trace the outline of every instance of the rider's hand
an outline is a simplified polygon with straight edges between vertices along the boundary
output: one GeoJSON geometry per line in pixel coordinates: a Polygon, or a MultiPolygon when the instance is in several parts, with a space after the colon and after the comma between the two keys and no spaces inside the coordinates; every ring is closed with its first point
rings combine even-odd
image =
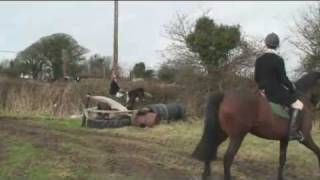
{"type": "Polygon", "coordinates": [[[259,91],[261,95],[265,98],[266,98],[265,91],[266,90],[261,90],[259,91]]]}

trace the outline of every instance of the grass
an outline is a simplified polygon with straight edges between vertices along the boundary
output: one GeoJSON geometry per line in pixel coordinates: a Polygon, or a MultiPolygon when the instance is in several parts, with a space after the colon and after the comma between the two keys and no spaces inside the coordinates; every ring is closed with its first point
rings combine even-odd
{"type": "Polygon", "coordinates": [[[15,179],[18,180],[33,179],[31,180],[53,179],[60,177],[58,174],[54,175],[54,171],[57,167],[53,166],[55,165],[50,162],[44,160],[51,154],[48,151],[34,147],[31,142],[26,142],[14,137],[6,139],[4,143],[6,147],[6,158],[0,162],[1,169],[0,172],[0,179],[3,180],[15,179]]]}
{"type": "MultiPolygon", "coordinates": [[[[201,137],[202,129],[202,121],[194,121],[162,124],[153,128],[144,129],[133,127],[127,127],[115,129],[88,129],[80,127],[81,122],[77,120],[52,118],[47,116],[16,118],[9,116],[5,121],[1,120],[0,137],[3,141],[0,144],[0,180],[16,180],[23,179],[40,180],[53,179],[96,180],[105,179],[112,180],[177,179],[185,177],[196,179],[202,170],[202,163],[190,158],[190,154],[201,137]]],[[[277,171],[279,151],[279,142],[261,139],[249,134],[243,143],[239,152],[236,157],[232,171],[236,179],[245,180],[255,179],[259,180],[274,179],[277,171]]],[[[315,155],[303,146],[295,142],[291,142],[289,147],[287,164],[285,172],[287,179],[306,179],[314,180],[319,179],[319,171],[315,155]]],[[[220,177],[223,175],[222,158],[228,142],[224,142],[219,150],[219,160],[215,162],[212,168],[214,174],[220,177]]],[[[320,129],[314,129],[313,134],[316,142],[320,143],[320,129]]]]}

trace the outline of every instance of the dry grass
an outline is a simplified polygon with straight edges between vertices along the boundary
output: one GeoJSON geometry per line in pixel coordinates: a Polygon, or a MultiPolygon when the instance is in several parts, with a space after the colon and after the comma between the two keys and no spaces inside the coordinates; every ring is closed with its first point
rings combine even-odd
{"type": "Polygon", "coordinates": [[[0,79],[0,93],[2,109],[9,112],[25,114],[43,114],[61,116],[73,114],[79,112],[81,105],[82,99],[86,93],[90,93],[94,94],[103,95],[103,91],[105,91],[101,85],[102,85],[101,81],[94,80],[90,81],[84,81],[80,83],[66,83],[62,82],[50,83],[38,82],[30,80],[12,79],[0,79]]]}
{"type": "MultiPolygon", "coordinates": [[[[127,127],[116,129],[108,129],[98,130],[80,128],[80,121],[48,118],[16,119],[5,118],[7,120],[1,119],[0,136],[3,140],[0,144],[0,179],[9,179],[16,180],[21,179],[44,180],[49,179],[100,180],[104,179],[131,180],[135,179],[144,180],[171,180],[175,179],[192,180],[198,179],[203,167],[202,163],[191,158],[190,155],[200,138],[202,131],[202,121],[183,122],[168,124],[162,124],[153,128],[144,129],[133,127],[127,127]]],[[[272,180],[276,179],[279,151],[279,142],[266,140],[249,135],[243,143],[232,168],[232,173],[236,180],[272,180]]],[[[320,177],[316,157],[312,152],[296,142],[291,142],[289,148],[288,161],[285,171],[285,177],[289,180],[316,180],[320,177]]],[[[213,174],[219,177],[223,175],[222,158],[228,144],[227,140],[219,150],[218,159],[212,166],[213,174]]],[[[320,131],[316,129],[312,132],[317,143],[320,139],[320,131]]]]}
{"type": "MultiPolygon", "coordinates": [[[[0,79],[0,103],[5,111],[23,114],[42,114],[63,117],[67,117],[73,114],[79,114],[84,100],[85,94],[108,96],[109,80],[97,79],[85,79],[80,81],[80,83],[72,82],[58,82],[52,83],[38,82],[29,80],[13,79],[5,79],[0,79]]],[[[156,80],[152,80],[136,82],[132,82],[124,80],[120,80],[120,87],[127,90],[139,87],[143,87],[147,92],[151,93],[153,97],[144,102],[136,103],[136,109],[147,104],[158,103],[180,102],[185,105],[189,116],[194,116],[198,117],[203,115],[207,96],[214,92],[221,91],[226,88],[235,87],[251,87],[252,83],[250,80],[228,75],[213,76],[193,75],[185,76],[179,79],[176,84],[167,84],[156,80]]],[[[121,102],[120,103],[125,104],[125,99],[116,100],[121,102]]]]}
{"type": "MultiPolygon", "coordinates": [[[[101,79],[85,79],[79,82],[81,83],[71,82],[62,82],[48,83],[29,80],[3,78],[0,81],[0,105],[2,106],[2,110],[17,114],[25,114],[50,115],[62,117],[80,113],[84,98],[86,94],[108,96],[109,81],[101,79]]],[[[136,83],[127,81],[119,82],[121,87],[128,90],[138,87],[143,87],[154,96],[145,103],[164,103],[172,101],[175,101],[176,89],[172,87],[163,86],[157,82],[138,82],[136,83]]],[[[125,99],[119,101],[125,105],[125,99]]]]}

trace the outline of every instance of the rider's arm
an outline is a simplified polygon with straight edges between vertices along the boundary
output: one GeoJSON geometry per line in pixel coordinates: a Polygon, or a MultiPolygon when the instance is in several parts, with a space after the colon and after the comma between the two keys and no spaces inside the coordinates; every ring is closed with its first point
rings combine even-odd
{"type": "Polygon", "coordinates": [[[258,59],[257,59],[255,64],[254,77],[255,82],[258,87],[258,89],[264,89],[264,88],[260,81],[259,72],[258,72],[260,68],[259,67],[258,59]]]}
{"type": "Polygon", "coordinates": [[[264,87],[263,83],[261,83],[257,75],[257,73],[255,73],[255,82],[259,90],[260,89],[265,89],[265,85],[264,87]]]}
{"type": "Polygon", "coordinates": [[[254,73],[254,78],[255,82],[258,82],[258,78],[256,70],[256,67],[254,73]]]}
{"type": "Polygon", "coordinates": [[[279,76],[281,83],[285,85],[290,91],[294,91],[294,87],[292,83],[287,76],[285,68],[284,60],[280,57],[279,57],[277,62],[278,62],[276,66],[277,72],[279,76]]]}

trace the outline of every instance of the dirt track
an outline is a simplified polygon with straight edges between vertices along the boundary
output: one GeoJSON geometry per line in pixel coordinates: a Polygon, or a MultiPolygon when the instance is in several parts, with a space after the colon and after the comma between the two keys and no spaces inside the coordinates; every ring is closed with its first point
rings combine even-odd
{"type": "MultiPolygon", "coordinates": [[[[0,131],[5,133],[8,136],[13,136],[16,138],[31,142],[36,148],[45,149],[50,151],[63,158],[67,158],[71,160],[73,164],[81,164],[86,166],[86,169],[93,173],[103,174],[106,173],[112,173],[128,175],[141,176],[147,179],[197,179],[188,173],[178,169],[169,169],[163,166],[161,162],[165,159],[178,159],[181,164],[185,163],[189,164],[194,162],[184,155],[173,153],[165,153],[161,152],[162,147],[159,144],[159,152],[154,151],[157,145],[139,140],[130,139],[112,136],[101,133],[75,130],[63,130],[46,126],[34,124],[30,121],[25,119],[21,119],[9,120],[5,118],[1,118],[0,121],[1,124],[0,131]],[[73,149],[67,150],[62,144],[72,144],[73,149]],[[75,148],[79,146],[79,150],[75,148]]],[[[0,144],[0,161],[5,153],[5,144],[0,144]]]]}
{"type": "MultiPolygon", "coordinates": [[[[175,142],[168,142],[167,138],[159,137],[167,135],[155,131],[165,129],[165,133],[177,129],[181,129],[179,125],[175,127],[167,126],[168,130],[162,127],[157,129],[143,130],[134,129],[132,133],[124,131],[95,130],[80,128],[77,121],[73,127],[68,127],[64,125],[56,125],[57,120],[31,120],[23,118],[16,119],[12,118],[0,118],[0,163],[0,180],[16,180],[21,179],[26,180],[63,179],[86,180],[105,180],[194,180],[199,179],[199,175],[202,170],[202,163],[190,158],[191,151],[198,140],[189,138],[199,136],[198,132],[188,137],[187,133],[191,133],[189,128],[194,129],[193,125],[187,125],[178,135],[175,142]],[[32,149],[37,150],[34,157],[27,158],[18,168],[12,165],[18,158],[8,161],[11,143],[20,146],[19,142],[31,144],[32,149]],[[43,166],[49,166],[43,173],[52,175],[40,178],[34,178],[31,174],[43,166]],[[148,137],[150,132],[157,138],[148,137]],[[8,172],[1,171],[6,166],[8,172]],[[141,132],[139,136],[134,136],[137,132],[141,132]]],[[[233,168],[234,180],[275,180],[278,156],[278,143],[249,137],[236,157],[233,168]]],[[[287,180],[302,180],[307,179],[314,180],[318,179],[315,156],[303,147],[293,144],[289,149],[289,155],[285,175],[287,180]]],[[[221,158],[226,145],[221,148],[219,155],[220,160],[213,165],[213,172],[217,177],[212,180],[220,180],[223,173],[221,158]]],[[[172,133],[168,137],[177,135],[172,133]]]]}

